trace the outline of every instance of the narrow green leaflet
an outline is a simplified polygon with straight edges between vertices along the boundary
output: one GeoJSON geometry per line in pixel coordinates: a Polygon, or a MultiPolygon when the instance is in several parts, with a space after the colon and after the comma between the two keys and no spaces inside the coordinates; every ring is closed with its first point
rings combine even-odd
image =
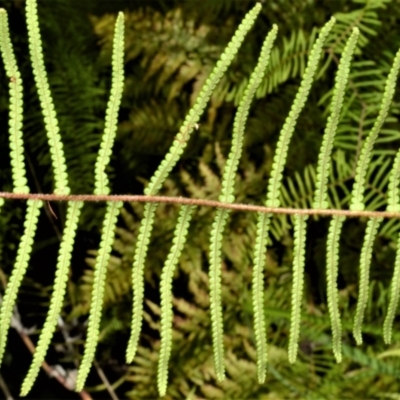
{"type": "Polygon", "coordinates": [[[293,363],[296,361],[298,349],[298,344],[300,333],[301,311],[301,306],[303,294],[304,280],[305,249],[306,231],[307,222],[308,217],[306,216],[296,214],[294,217],[295,218],[294,231],[294,249],[293,272],[292,297],[291,310],[289,343],[288,354],[289,362],[293,363]]]}
{"type": "Polygon", "coordinates": [[[345,218],[341,216],[333,216],[330,224],[327,242],[326,268],[327,284],[327,299],[332,331],[332,344],[333,352],[337,362],[341,362],[342,358],[341,345],[341,340],[342,330],[340,317],[337,282],[338,274],[339,250],[339,245],[340,235],[345,218]]]}
{"type": "Polygon", "coordinates": [[[124,80],[124,65],[123,61],[124,53],[124,16],[121,11],[116,19],[113,43],[112,68],[112,75],[111,92],[106,111],[104,135],[103,134],[99,152],[95,166],[95,187],[94,194],[110,194],[110,189],[108,183],[108,178],[105,170],[110,161],[113,145],[117,129],[118,113],[120,106],[123,92],[124,80]]]}
{"type": "Polygon", "coordinates": [[[362,324],[368,300],[369,284],[369,274],[372,254],[374,241],[379,227],[383,219],[377,217],[368,219],[367,227],[361,252],[360,261],[359,293],[356,310],[356,313],[354,321],[353,332],[354,337],[358,345],[362,344],[362,324]]]}
{"type": "Polygon", "coordinates": [[[11,322],[13,309],[15,304],[18,292],[29,263],[30,257],[32,250],[40,209],[42,205],[42,201],[38,200],[27,200],[28,205],[24,225],[24,232],[18,247],[17,255],[14,267],[8,282],[1,306],[0,311],[0,364],[1,364],[3,357],[7,340],[7,335],[11,322]]]}
{"type": "Polygon", "coordinates": [[[77,391],[81,391],[84,385],[93,361],[100,332],[101,313],[103,304],[104,294],[104,290],[107,268],[110,257],[115,235],[115,228],[120,210],[123,204],[122,202],[107,202],[107,208],[103,226],[101,241],[96,259],[94,270],[94,275],[92,296],[89,317],[86,344],[82,361],[78,373],[76,388],[77,391]]]}
{"type": "Polygon", "coordinates": [[[29,193],[29,189],[27,184],[25,163],[24,159],[23,138],[22,130],[23,122],[23,88],[21,75],[18,68],[10,37],[7,14],[4,9],[0,9],[0,52],[5,66],[6,74],[9,79],[9,93],[10,95],[9,120],[10,156],[11,160],[13,184],[13,191],[16,193],[29,193]]]}
{"type": "Polygon", "coordinates": [[[160,287],[161,303],[161,328],[160,333],[161,337],[160,354],[158,365],[158,388],[160,396],[165,396],[168,382],[168,365],[170,357],[172,344],[172,320],[173,318],[172,303],[173,296],[172,291],[172,283],[174,272],[185,243],[191,218],[195,207],[189,206],[182,206],[174,234],[173,245],[168,255],[162,271],[160,287]]]}
{"type": "Polygon", "coordinates": [[[56,328],[59,316],[61,312],[65,295],[67,285],[70,263],[79,219],[83,202],[69,202],[68,207],[66,221],[58,257],[56,269],[56,275],[48,313],[38,341],[31,366],[21,388],[21,396],[26,396],[31,389],[36,379],[46,355],[47,351],[56,328]]]}
{"type": "Polygon", "coordinates": [[[57,194],[69,194],[70,190],[68,182],[67,170],[62,142],[56,113],[51,95],[50,89],[44,63],[41,37],[40,33],[36,0],[26,0],[26,19],[28,31],[29,49],[31,60],[33,73],[43,114],[46,131],[50,148],[50,153],[54,172],[55,184],[54,192],[57,194]]]}

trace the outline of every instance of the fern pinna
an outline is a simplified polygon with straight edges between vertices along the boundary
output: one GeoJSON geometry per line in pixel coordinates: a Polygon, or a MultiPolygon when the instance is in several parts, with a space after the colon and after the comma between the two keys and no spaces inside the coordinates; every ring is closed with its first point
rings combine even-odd
{"type": "MultiPolygon", "coordinates": [[[[326,247],[327,303],[332,332],[332,349],[337,362],[342,360],[342,332],[338,286],[340,237],[346,216],[369,216],[360,259],[359,295],[354,323],[354,336],[358,345],[362,343],[361,335],[364,312],[368,302],[369,272],[375,238],[384,217],[400,217],[400,150],[396,155],[389,177],[387,212],[363,213],[366,204],[364,193],[368,184],[368,169],[373,157],[373,148],[388,114],[395,90],[400,64],[400,50],[396,55],[386,81],[378,115],[357,157],[354,182],[349,211],[334,209],[334,201],[329,194],[329,178],[332,174],[331,165],[335,143],[340,143],[340,122],[343,108],[353,106],[344,100],[351,74],[352,57],[365,42],[360,29],[354,27],[338,44],[341,55],[332,92],[329,113],[318,158],[312,207],[285,209],[280,207],[286,194],[282,181],[290,142],[315,80],[328,68],[331,57],[325,57],[322,66],[317,70],[326,45],[337,29],[334,17],[320,29],[318,37],[313,34],[308,60],[302,71],[301,83],[279,135],[266,192],[265,207],[254,207],[235,204],[235,185],[251,103],[260,93],[272,91],[282,77],[268,75],[279,57],[279,51],[274,45],[279,29],[274,24],[264,41],[258,61],[243,90],[230,95],[238,105],[233,125],[232,145],[223,170],[219,202],[208,202],[197,199],[174,199],[180,206],[170,250],[162,268],[160,286],[160,354],[158,362],[158,390],[162,397],[168,392],[168,366],[172,350],[173,312],[173,278],[190,231],[190,223],[196,210],[195,204],[209,205],[216,208],[209,241],[209,276],[211,332],[216,381],[222,382],[225,377],[222,280],[223,236],[231,208],[258,212],[253,253],[252,298],[258,381],[263,384],[268,369],[267,338],[268,327],[265,319],[264,270],[267,240],[275,222],[273,216],[282,213],[293,214],[293,267],[291,316],[288,340],[288,357],[290,364],[296,361],[301,331],[301,312],[303,296],[307,225],[309,215],[331,215],[326,247]]],[[[115,22],[112,56],[112,79],[102,138],[95,167],[94,196],[71,196],[61,134],[44,63],[36,0],[27,0],[26,7],[30,59],[48,141],[54,177],[54,199],[67,201],[66,217],[55,270],[55,278],[48,313],[39,337],[32,363],[21,388],[21,395],[26,396],[31,390],[50,345],[63,306],[72,254],[81,211],[86,200],[107,200],[100,243],[95,264],[86,342],[75,385],[77,392],[83,389],[94,359],[99,338],[107,270],[110,260],[116,226],[123,203],[123,198],[110,196],[109,178],[105,172],[112,154],[124,84],[124,14],[119,13],[115,22]]],[[[144,269],[158,202],[174,200],[156,196],[179,160],[211,97],[235,56],[261,10],[261,4],[256,4],[244,18],[204,84],[165,157],[149,182],[141,201],[146,201],[143,218],[138,231],[132,269],[133,306],[131,331],[126,353],[127,362],[133,362],[138,349],[143,317],[144,287],[144,269]]],[[[0,9],[0,49],[6,75],[9,80],[9,142],[14,195],[28,200],[23,234],[18,247],[15,264],[8,281],[0,310],[0,363],[3,358],[18,292],[28,266],[44,195],[30,195],[25,168],[22,125],[23,111],[23,83],[14,54],[6,10],[0,9]]],[[[399,299],[400,277],[400,243],[399,239],[387,314],[383,329],[385,343],[391,342],[393,324],[399,299]]],[[[3,198],[13,198],[11,193],[1,193],[0,210],[4,203],[3,198]]],[[[304,38],[300,35],[296,40],[304,47],[304,38]]],[[[338,15],[338,25],[344,24],[343,16],[338,15]]]]}

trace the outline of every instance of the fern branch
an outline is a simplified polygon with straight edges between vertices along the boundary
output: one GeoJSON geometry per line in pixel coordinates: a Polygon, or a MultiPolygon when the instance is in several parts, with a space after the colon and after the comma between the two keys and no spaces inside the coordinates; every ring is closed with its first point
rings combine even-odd
{"type": "Polygon", "coordinates": [[[354,28],[352,33],[347,42],[341,58],[336,76],[331,105],[331,113],[328,119],[323,138],[321,149],[319,155],[317,167],[317,178],[314,202],[314,208],[328,208],[328,201],[327,188],[329,173],[331,162],[330,162],[334,139],[338,124],[343,103],[343,100],[349,76],[351,59],[356,45],[359,32],[358,28],[354,28]]]}
{"type": "Polygon", "coordinates": [[[337,282],[338,272],[339,248],[339,243],[340,235],[345,218],[342,216],[332,218],[329,228],[329,231],[327,241],[327,265],[326,269],[327,277],[327,297],[328,307],[332,330],[332,342],[333,352],[337,362],[341,362],[342,358],[341,347],[341,336],[342,332],[339,307],[337,282]]]}
{"type": "MultiPolygon", "coordinates": [[[[96,195],[90,194],[68,195],[44,194],[32,193],[26,194],[6,192],[0,192],[0,199],[31,199],[47,201],[78,201],[97,202],[101,201],[110,202],[115,202],[119,201],[126,202],[161,203],[171,204],[200,206],[247,212],[252,212],[283,215],[292,215],[296,214],[322,216],[324,217],[337,215],[352,218],[366,217],[371,218],[377,217],[381,218],[400,219],[400,212],[376,211],[369,210],[363,211],[357,211],[337,209],[322,209],[304,208],[282,207],[269,207],[250,204],[234,203],[222,203],[218,201],[212,200],[194,198],[167,196],[126,195],[96,195]]],[[[342,185],[347,179],[343,181],[338,181],[338,186],[342,185]]]]}
{"type": "Polygon", "coordinates": [[[96,348],[99,335],[100,327],[101,313],[103,302],[106,273],[114,239],[114,233],[120,208],[122,207],[123,202],[108,202],[105,218],[103,224],[103,231],[94,269],[94,278],[92,295],[87,333],[86,344],[82,361],[78,373],[76,388],[77,391],[82,390],[94,358],[96,348]]]}
{"type": "Polygon", "coordinates": [[[378,116],[363,145],[356,169],[355,182],[352,190],[350,210],[362,210],[365,208],[364,201],[364,191],[367,172],[368,167],[371,161],[373,146],[384,123],[388,113],[393,96],[395,91],[397,78],[400,66],[400,48],[395,57],[385,85],[384,93],[382,99],[378,116]]]}
{"type": "Polygon", "coordinates": [[[299,215],[294,216],[295,221],[294,228],[294,249],[293,272],[292,300],[291,305],[290,332],[288,355],[290,363],[294,363],[297,357],[299,336],[300,332],[301,308],[302,298],[303,294],[304,278],[305,248],[307,217],[299,215]]]}
{"type": "Polygon", "coordinates": [[[265,263],[265,248],[267,244],[267,239],[269,227],[271,220],[271,214],[259,214],[257,225],[256,243],[255,244],[253,260],[254,264],[252,282],[252,300],[254,316],[254,329],[256,342],[258,379],[259,383],[263,383],[265,380],[268,356],[267,351],[267,344],[266,327],[264,313],[264,280],[263,267],[265,263]]]}
{"type": "Polygon", "coordinates": [[[222,311],[221,288],[221,258],[222,236],[229,214],[226,210],[218,209],[212,226],[210,238],[210,265],[209,274],[210,296],[210,302],[212,329],[212,337],[214,357],[214,362],[216,371],[217,379],[219,382],[223,381],[225,376],[223,339],[223,318],[222,311]]]}
{"type": "Polygon", "coordinates": [[[390,295],[390,299],[387,314],[384,322],[383,331],[383,337],[386,344],[391,344],[391,340],[392,334],[393,323],[398,305],[399,298],[400,294],[400,235],[398,236],[397,245],[396,256],[393,277],[391,282],[390,295]]]}
{"type": "Polygon", "coordinates": [[[36,0],[27,0],[26,5],[26,19],[28,32],[29,46],[29,51],[31,59],[34,78],[38,91],[39,98],[43,114],[50,150],[55,179],[55,188],[54,192],[58,194],[69,194],[70,190],[68,183],[67,169],[65,159],[56,113],[51,95],[43,58],[42,43],[40,34],[36,0]]]}
{"type": "Polygon", "coordinates": [[[69,269],[76,232],[83,202],[70,202],[68,206],[65,228],[62,240],[60,246],[59,254],[57,262],[54,286],[51,298],[49,310],[42,330],[38,342],[31,366],[21,388],[21,396],[26,396],[32,388],[44,360],[54,332],[62,307],[67,284],[69,269]]]}
{"type": "MultiPolygon", "coordinates": [[[[145,195],[153,195],[157,193],[170,172],[181,156],[189,138],[191,133],[198,122],[213,91],[235,56],[248,31],[249,31],[261,9],[261,4],[258,3],[245,17],[218,61],[211,74],[206,81],[198,96],[194,105],[187,115],[169,151],[151,179],[149,184],[145,191],[145,195]]],[[[128,345],[127,352],[127,362],[131,362],[135,356],[142,324],[143,304],[142,306],[143,294],[143,274],[144,264],[153,223],[155,208],[154,206],[145,207],[145,214],[143,219],[141,225],[135,251],[132,276],[132,281],[134,297],[131,334],[128,345]]]]}
{"type": "Polygon", "coordinates": [[[379,227],[382,220],[381,218],[372,218],[368,220],[367,227],[361,252],[360,263],[359,293],[353,329],[353,335],[358,345],[362,344],[362,338],[361,334],[362,330],[362,325],[364,314],[368,299],[369,283],[369,273],[373,248],[373,244],[379,227]]]}
{"type": "Polygon", "coordinates": [[[281,185],[283,170],[287,155],[290,140],[295,128],[297,119],[306,102],[322,51],[323,44],[330,30],[335,22],[333,16],[328,23],[322,28],[320,34],[311,51],[305,72],[301,82],[300,87],[280,133],[276,151],[274,156],[270,179],[268,183],[267,198],[266,205],[272,207],[279,207],[279,190],[281,185]]]}
{"type": "Polygon", "coordinates": [[[182,206],[174,234],[173,245],[168,255],[162,271],[160,286],[161,302],[161,326],[160,333],[161,337],[160,354],[158,365],[158,388],[160,396],[164,396],[166,392],[168,379],[168,365],[170,357],[172,341],[172,320],[173,316],[172,305],[172,283],[174,272],[185,243],[194,206],[182,206]]]}
{"type": "Polygon", "coordinates": [[[9,79],[10,107],[9,129],[10,145],[11,150],[10,154],[12,170],[12,175],[14,188],[14,192],[19,193],[29,193],[29,188],[27,184],[24,156],[22,128],[23,122],[23,88],[21,75],[17,66],[16,60],[11,41],[10,36],[7,13],[4,9],[0,9],[0,51],[5,66],[6,74],[9,79]]]}
{"type": "Polygon", "coordinates": [[[95,166],[95,194],[107,194],[110,192],[108,178],[105,170],[110,161],[113,145],[117,129],[118,112],[120,107],[123,90],[124,78],[124,65],[123,61],[124,55],[124,15],[120,11],[115,24],[115,29],[113,45],[112,66],[112,80],[110,97],[107,106],[105,122],[105,128],[95,166]]]}
{"type": "Polygon", "coordinates": [[[7,335],[9,327],[10,327],[12,314],[19,288],[28,266],[33,244],[35,232],[37,228],[38,219],[42,202],[38,200],[28,200],[28,204],[24,226],[24,233],[19,244],[16,260],[11,276],[8,282],[1,306],[0,311],[0,365],[3,358],[4,353],[7,340],[7,335]]]}

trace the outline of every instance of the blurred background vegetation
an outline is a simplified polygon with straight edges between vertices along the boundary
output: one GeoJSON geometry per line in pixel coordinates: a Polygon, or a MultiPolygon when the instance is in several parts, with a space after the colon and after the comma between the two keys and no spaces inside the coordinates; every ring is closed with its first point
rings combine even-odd
{"type": "MultiPolygon", "coordinates": [[[[382,224],[372,262],[370,296],[363,332],[365,345],[356,348],[351,332],[357,294],[358,260],[365,227],[364,220],[347,220],[341,240],[339,276],[340,304],[344,329],[343,340],[344,361],[336,365],[331,349],[331,335],[326,302],[325,259],[328,219],[309,219],[306,261],[306,279],[299,358],[295,365],[288,364],[287,353],[290,307],[292,248],[292,220],[286,216],[274,217],[266,259],[265,284],[265,311],[268,323],[269,371],[265,385],[257,383],[251,295],[252,254],[255,232],[255,215],[232,212],[223,246],[223,295],[227,380],[217,384],[212,361],[208,288],[208,250],[209,232],[214,210],[199,207],[191,225],[189,238],[174,278],[174,331],[167,399],[211,399],[399,399],[400,319],[395,320],[393,345],[389,349],[383,344],[382,327],[387,307],[399,222],[393,221],[382,224]]],[[[359,26],[361,34],[335,144],[330,185],[330,207],[346,207],[361,143],[376,118],[385,79],[400,42],[400,4],[398,0],[268,0],[232,66],[216,89],[198,130],[194,133],[183,156],[162,190],[162,194],[218,199],[221,173],[229,147],[235,110],[257,59],[263,40],[274,22],[280,29],[267,72],[251,108],[236,188],[238,202],[263,204],[276,139],[296,93],[310,49],[321,26],[334,14],[338,21],[328,39],[318,75],[291,142],[282,197],[283,207],[311,207],[316,163],[338,61],[352,26],[359,26]]],[[[93,167],[103,128],[111,75],[111,44],[116,13],[122,9],[126,17],[125,89],[110,171],[114,194],[140,194],[165,154],[202,85],[245,13],[254,5],[254,0],[130,0],[37,0],[46,64],[65,148],[72,192],[90,194],[93,190],[93,167]]],[[[132,298],[130,278],[133,252],[143,205],[126,203],[119,222],[107,279],[100,345],[86,386],[94,398],[111,398],[104,379],[97,373],[102,370],[119,398],[157,399],[156,377],[159,343],[159,284],[161,268],[168,252],[177,215],[176,206],[160,204],[145,273],[145,323],[138,353],[133,365],[125,365],[125,350],[129,335],[132,298]]],[[[104,205],[85,204],[71,266],[68,292],[58,330],[47,358],[48,364],[61,366],[73,376],[82,353],[90,299],[94,259],[99,241],[104,205]]],[[[52,193],[52,173],[42,117],[28,57],[24,0],[0,0],[0,6],[8,10],[13,42],[24,81],[24,135],[31,191],[52,193]]],[[[18,310],[35,343],[47,311],[65,210],[63,205],[54,203],[55,220],[47,206],[42,214],[30,266],[19,297],[18,310]]],[[[397,93],[371,162],[367,192],[367,209],[378,210],[385,206],[387,177],[394,155],[400,143],[400,93],[397,93]]],[[[20,201],[7,201],[0,214],[0,261],[2,290],[14,263],[26,203],[20,201]]],[[[12,328],[1,374],[12,394],[16,397],[32,357],[12,328]]],[[[4,67],[0,68],[0,190],[11,191],[11,177],[8,141],[8,93],[4,67]]],[[[42,373],[31,394],[31,398],[79,398],[42,373]]]]}

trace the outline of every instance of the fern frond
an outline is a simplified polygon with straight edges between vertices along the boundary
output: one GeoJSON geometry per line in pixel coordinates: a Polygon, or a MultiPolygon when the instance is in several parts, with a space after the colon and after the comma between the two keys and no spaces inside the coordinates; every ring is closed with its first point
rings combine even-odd
{"type": "Polygon", "coordinates": [[[124,75],[124,65],[123,61],[124,55],[124,14],[120,11],[115,23],[115,29],[113,45],[112,66],[112,80],[110,97],[107,106],[105,122],[105,128],[95,166],[95,185],[94,194],[110,194],[108,178],[105,170],[110,161],[112,149],[117,129],[118,113],[121,101],[123,91],[124,75]]]}
{"type": "Polygon", "coordinates": [[[352,55],[354,51],[359,33],[359,29],[355,28],[347,42],[341,58],[336,76],[331,105],[331,113],[328,119],[323,138],[321,149],[319,155],[317,167],[317,178],[314,202],[314,208],[326,209],[328,206],[327,186],[329,174],[331,153],[333,148],[334,138],[337,128],[341,111],[349,74],[352,55]]]}
{"type": "Polygon", "coordinates": [[[77,391],[81,391],[84,385],[94,358],[96,348],[99,335],[102,306],[103,306],[104,287],[108,263],[110,258],[115,233],[114,233],[119,211],[123,204],[122,202],[108,202],[106,213],[103,224],[103,231],[94,269],[94,279],[91,303],[87,333],[86,344],[82,361],[78,373],[76,388],[77,391]]]}
{"type": "Polygon", "coordinates": [[[38,342],[30,368],[21,388],[21,396],[26,396],[31,389],[35,381],[45,357],[53,335],[62,308],[67,284],[69,269],[76,232],[83,202],[79,201],[69,203],[66,217],[65,228],[60,246],[56,269],[55,280],[52,294],[50,302],[50,307],[42,330],[38,342]]]}
{"type": "Polygon", "coordinates": [[[158,388],[160,396],[164,396],[166,392],[168,380],[168,365],[171,351],[172,341],[172,320],[173,316],[172,305],[172,283],[174,272],[185,243],[192,214],[195,207],[189,206],[182,206],[174,234],[173,245],[168,255],[162,271],[160,286],[161,304],[161,325],[160,332],[161,338],[160,353],[158,365],[158,388]]]}
{"type": "Polygon", "coordinates": [[[164,159],[151,179],[149,184],[145,191],[145,195],[155,195],[160,189],[167,176],[181,156],[193,130],[198,122],[213,91],[227,69],[231,63],[246,35],[252,26],[257,16],[261,9],[261,4],[257,3],[255,7],[247,14],[239,26],[204,85],[198,96],[194,105],[187,115],[170,149],[164,159]]]}
{"type": "Polygon", "coordinates": [[[270,207],[279,207],[279,192],[281,184],[283,170],[287,155],[290,140],[294,130],[297,119],[306,102],[322,51],[323,44],[330,30],[335,22],[333,16],[328,23],[322,28],[320,34],[311,51],[307,66],[298,91],[288,116],[280,133],[272,167],[271,174],[268,185],[266,205],[270,207]]]}
{"type": "MultiPolygon", "coordinates": [[[[198,96],[194,105],[187,115],[169,151],[151,179],[149,184],[145,191],[145,195],[153,195],[157,194],[168,175],[182,154],[192,131],[198,122],[213,91],[235,56],[247,32],[249,31],[261,9],[261,4],[257,2],[257,5],[247,14],[235,33],[204,85],[198,96]]],[[[155,205],[146,205],[143,219],[141,225],[135,251],[132,275],[132,281],[134,296],[132,322],[131,334],[128,345],[126,358],[128,362],[132,362],[136,352],[142,324],[143,304],[143,289],[144,291],[143,275],[144,263],[153,223],[155,209],[155,205]]]]}
{"type": "Polygon", "coordinates": [[[391,344],[391,340],[392,334],[393,323],[398,305],[400,293],[400,234],[397,241],[397,246],[395,262],[393,277],[391,282],[390,295],[390,299],[386,317],[384,322],[383,331],[383,336],[385,344],[391,344]]]}
{"type": "Polygon", "coordinates": [[[295,220],[294,227],[294,249],[293,272],[292,298],[291,305],[290,332],[288,354],[289,362],[294,363],[297,357],[299,336],[300,332],[301,310],[301,306],[303,293],[304,279],[305,250],[306,230],[308,216],[298,215],[293,216],[295,220]]]}
{"type": "Polygon", "coordinates": [[[373,244],[379,227],[383,219],[381,218],[370,218],[368,221],[360,258],[360,267],[359,290],[356,312],[353,329],[353,335],[358,345],[362,344],[362,325],[364,314],[368,299],[369,283],[369,273],[373,248],[373,244]]]}
{"type": "Polygon", "coordinates": [[[24,233],[19,244],[15,264],[8,282],[1,306],[0,311],[0,365],[4,354],[7,339],[7,335],[11,322],[12,314],[19,288],[27,269],[32,249],[35,234],[37,226],[40,209],[42,205],[42,201],[29,199],[27,202],[28,205],[24,225],[24,233]]]}
{"type": "Polygon", "coordinates": [[[222,311],[221,288],[221,258],[222,236],[229,214],[226,210],[218,209],[215,216],[214,222],[212,226],[210,238],[210,265],[209,274],[210,296],[210,302],[212,329],[212,339],[213,345],[214,361],[217,378],[219,382],[223,381],[225,376],[223,336],[223,318],[222,311]]]}
{"type": "Polygon", "coordinates": [[[55,183],[54,193],[59,194],[69,194],[70,190],[68,183],[67,169],[65,159],[62,141],[59,132],[58,122],[51,94],[44,63],[41,38],[40,34],[37,9],[37,4],[36,0],[27,0],[26,5],[26,19],[28,32],[29,46],[29,51],[31,59],[33,73],[38,92],[50,148],[50,152],[54,171],[55,183]]]}
{"type": "Polygon", "coordinates": [[[329,228],[327,243],[326,271],[327,277],[327,299],[332,331],[332,344],[333,352],[337,362],[341,362],[342,358],[341,345],[341,336],[342,332],[339,307],[338,290],[337,285],[339,253],[339,245],[340,235],[345,218],[341,216],[334,216],[331,221],[329,228]]]}
{"type": "Polygon", "coordinates": [[[267,345],[266,326],[264,312],[264,276],[263,272],[265,261],[265,249],[267,242],[268,232],[271,219],[271,214],[261,213],[258,217],[256,232],[256,240],[253,259],[254,266],[252,280],[252,299],[254,318],[254,328],[257,353],[257,363],[258,379],[259,383],[263,383],[265,380],[268,358],[267,349],[267,345]]]}
{"type": "Polygon", "coordinates": [[[9,79],[10,106],[9,131],[11,152],[10,152],[12,171],[13,184],[14,186],[13,191],[16,193],[29,193],[29,189],[27,183],[24,156],[22,128],[23,114],[23,88],[21,75],[17,66],[16,60],[11,41],[10,36],[7,13],[4,9],[0,9],[0,51],[5,66],[6,74],[9,79]]]}
{"type": "Polygon", "coordinates": [[[144,264],[150,240],[150,236],[153,226],[154,218],[157,206],[157,203],[147,203],[144,207],[143,218],[139,230],[139,234],[137,239],[135,253],[133,263],[132,275],[133,303],[131,336],[130,336],[126,353],[126,362],[131,363],[135,356],[139,340],[140,332],[142,328],[143,301],[144,291],[144,279],[143,274],[144,264]]]}
{"type": "Polygon", "coordinates": [[[382,99],[378,116],[363,145],[357,165],[354,185],[352,191],[352,196],[350,210],[359,211],[365,209],[364,200],[365,183],[367,171],[372,155],[372,148],[385,121],[395,91],[397,78],[400,66],[400,48],[395,57],[385,85],[384,93],[382,99]]]}

